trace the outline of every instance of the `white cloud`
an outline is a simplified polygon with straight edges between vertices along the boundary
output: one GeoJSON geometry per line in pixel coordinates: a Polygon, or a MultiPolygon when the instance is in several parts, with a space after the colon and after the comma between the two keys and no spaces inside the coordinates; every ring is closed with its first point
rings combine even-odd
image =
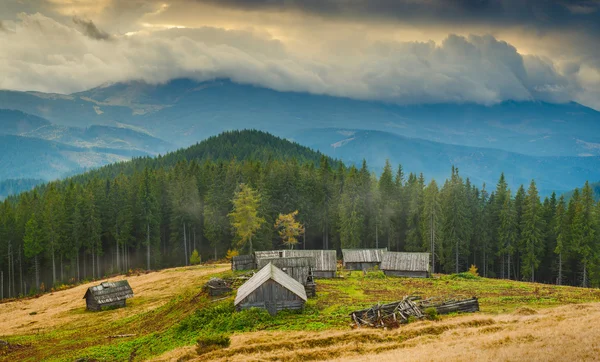
{"type": "MultiPolygon", "coordinates": [[[[140,79],[150,82],[164,82],[174,78],[189,77],[199,80],[228,77],[237,82],[254,84],[284,91],[302,91],[363,99],[374,99],[400,103],[473,102],[483,104],[493,104],[507,99],[526,100],[566,101],[584,99],[590,104],[600,93],[600,80],[581,81],[579,64],[568,63],[558,68],[548,59],[532,55],[523,56],[512,46],[489,35],[464,37],[450,34],[443,42],[407,42],[362,38],[361,47],[354,49],[351,57],[341,54],[336,49],[304,54],[301,49],[291,48],[265,31],[251,28],[244,30],[228,30],[212,27],[160,30],[140,30],[128,35],[110,35],[111,42],[99,40],[71,21],[63,23],[38,13],[20,15],[13,27],[15,32],[0,32],[0,88],[68,93],[87,89],[103,83],[140,79]]],[[[98,34],[106,34],[94,25],[93,30],[98,34]]],[[[583,67],[590,75],[594,71],[583,67]]]]}

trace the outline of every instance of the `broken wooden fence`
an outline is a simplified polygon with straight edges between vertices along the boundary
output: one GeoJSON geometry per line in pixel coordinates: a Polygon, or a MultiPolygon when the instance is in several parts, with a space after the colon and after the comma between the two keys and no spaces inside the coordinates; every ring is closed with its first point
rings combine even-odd
{"type": "Polygon", "coordinates": [[[397,327],[402,323],[407,323],[411,317],[416,319],[420,319],[424,318],[424,311],[428,308],[434,307],[438,314],[447,314],[455,312],[474,312],[479,310],[479,306],[477,298],[461,300],[448,300],[432,299],[420,300],[420,298],[415,296],[406,296],[401,301],[385,304],[377,304],[369,308],[352,312],[350,316],[354,325],[357,327],[392,328],[397,327]]]}

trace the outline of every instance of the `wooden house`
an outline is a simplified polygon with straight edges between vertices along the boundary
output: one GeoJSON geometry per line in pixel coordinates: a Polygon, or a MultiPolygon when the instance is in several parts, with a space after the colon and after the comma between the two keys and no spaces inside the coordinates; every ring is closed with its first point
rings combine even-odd
{"type": "Polygon", "coordinates": [[[285,257],[312,257],[316,261],[312,272],[313,278],[333,278],[336,276],[337,266],[336,250],[284,250],[283,253],[285,257]]]}
{"type": "Polygon", "coordinates": [[[231,261],[231,267],[233,271],[237,271],[250,270],[256,269],[256,265],[254,256],[252,255],[237,255],[239,256],[234,256],[231,261]]]}
{"type": "Polygon", "coordinates": [[[342,249],[343,260],[343,264],[344,268],[351,270],[364,270],[371,269],[375,267],[379,267],[382,261],[384,253],[387,252],[387,249],[342,249]]]}
{"type": "Polygon", "coordinates": [[[268,264],[271,263],[302,284],[305,288],[306,293],[308,297],[312,297],[316,296],[316,286],[313,277],[313,269],[315,265],[315,259],[312,257],[283,257],[281,258],[264,258],[259,260],[258,269],[262,268],[268,264]]]}
{"type": "Polygon", "coordinates": [[[88,288],[88,289],[83,298],[86,299],[87,310],[98,311],[106,307],[125,307],[126,303],[126,299],[131,298],[134,296],[132,289],[127,280],[120,280],[122,281],[110,282],[103,282],[99,285],[88,288]]]}
{"type": "Polygon", "coordinates": [[[382,262],[380,268],[388,276],[411,277],[427,278],[430,274],[430,253],[394,252],[387,252],[384,253],[382,262]]]}
{"type": "Polygon", "coordinates": [[[234,304],[237,310],[249,309],[253,307],[266,309],[271,315],[275,315],[278,311],[287,309],[300,310],[304,307],[307,297],[304,286],[286,273],[269,262],[238,289],[234,304]]]}

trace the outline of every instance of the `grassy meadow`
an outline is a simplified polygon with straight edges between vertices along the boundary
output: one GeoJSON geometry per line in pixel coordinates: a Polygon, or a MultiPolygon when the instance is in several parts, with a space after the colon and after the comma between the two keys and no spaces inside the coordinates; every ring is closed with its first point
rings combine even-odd
{"type": "Polygon", "coordinates": [[[92,312],[86,311],[83,293],[92,283],[31,299],[0,304],[0,339],[11,343],[10,348],[0,346],[0,360],[102,361],[183,360],[203,359],[207,360],[322,360],[383,353],[406,347],[406,342],[425,337],[436,338],[459,330],[477,328],[500,333],[503,319],[506,315],[521,318],[545,315],[560,306],[600,302],[600,290],[482,278],[466,273],[455,275],[441,275],[428,279],[387,278],[380,272],[342,272],[340,278],[317,280],[317,298],[309,299],[303,313],[283,312],[274,317],[261,310],[234,312],[233,296],[215,301],[202,292],[202,286],[211,276],[232,277],[227,265],[179,268],[127,277],[137,296],[129,300],[126,308],[92,312]],[[467,316],[449,315],[438,321],[419,321],[392,331],[352,329],[348,315],[352,310],[367,307],[378,302],[388,302],[400,299],[406,295],[419,295],[423,297],[479,297],[481,312],[467,316]],[[208,343],[208,348],[196,348],[199,340],[208,343]]]}

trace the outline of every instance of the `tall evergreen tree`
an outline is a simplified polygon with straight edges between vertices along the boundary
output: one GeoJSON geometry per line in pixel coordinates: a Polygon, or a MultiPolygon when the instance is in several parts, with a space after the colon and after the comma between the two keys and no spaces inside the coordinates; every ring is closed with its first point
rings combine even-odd
{"type": "Polygon", "coordinates": [[[525,201],[523,213],[523,218],[521,222],[521,244],[523,245],[522,262],[521,270],[524,278],[535,281],[535,273],[540,263],[540,250],[543,240],[543,232],[544,224],[543,211],[540,202],[536,185],[533,180],[530,184],[525,201]]]}

